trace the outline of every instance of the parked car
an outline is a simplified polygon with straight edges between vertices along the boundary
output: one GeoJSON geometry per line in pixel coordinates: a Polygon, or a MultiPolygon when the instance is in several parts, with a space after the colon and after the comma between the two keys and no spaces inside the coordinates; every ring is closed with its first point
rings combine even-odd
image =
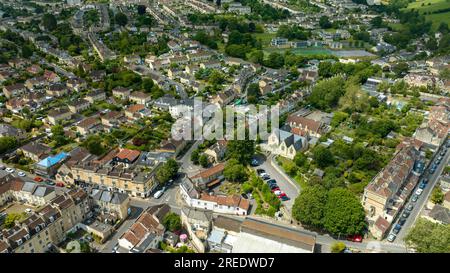
{"type": "Polygon", "coordinates": [[[260,169],[260,168],[256,170],[259,176],[260,175],[262,175],[260,174],[265,173],[265,170],[264,169],[260,169]]]}
{"type": "Polygon", "coordinates": [[[46,180],[45,183],[46,184],[52,186],[56,185],[54,184],[56,183],[50,180],[46,180]]]}
{"type": "Polygon", "coordinates": [[[3,165],[0,165],[0,170],[5,170],[7,168],[3,165]]]}
{"type": "Polygon", "coordinates": [[[35,182],[39,182],[39,183],[44,181],[45,180],[41,177],[38,176],[33,179],[35,182]]]}
{"type": "Polygon", "coordinates": [[[273,191],[273,192],[276,196],[280,196],[278,195],[282,194],[281,190],[278,189],[278,190],[273,191]]]}
{"type": "Polygon", "coordinates": [[[348,241],[357,242],[362,242],[363,238],[361,235],[355,234],[357,235],[349,235],[347,238],[348,241]]]}
{"type": "Polygon", "coordinates": [[[284,196],[287,196],[286,193],[282,192],[276,196],[278,196],[280,198],[284,196]]]}
{"type": "Polygon", "coordinates": [[[251,162],[251,166],[258,166],[259,164],[259,163],[257,159],[253,159],[251,162]]]}
{"type": "Polygon", "coordinates": [[[389,234],[388,238],[387,236],[387,241],[392,242],[395,240],[396,236],[397,235],[390,233],[392,234],[389,234]]]}
{"type": "Polygon", "coordinates": [[[422,182],[419,184],[419,188],[422,189],[424,189],[426,186],[426,184],[422,182]]]}
{"type": "Polygon", "coordinates": [[[269,179],[271,180],[267,180],[266,183],[269,184],[276,184],[276,180],[274,179],[269,179]]]}
{"type": "Polygon", "coordinates": [[[27,176],[26,175],[25,173],[20,171],[19,173],[18,171],[18,176],[23,177],[27,176]]]}
{"type": "Polygon", "coordinates": [[[404,218],[405,219],[409,217],[410,213],[406,211],[404,213],[403,211],[402,218],[404,218]]]}
{"type": "Polygon", "coordinates": [[[393,230],[394,235],[395,234],[398,234],[400,231],[402,226],[400,224],[396,224],[393,230]]]}
{"type": "Polygon", "coordinates": [[[406,210],[410,212],[413,210],[414,206],[411,204],[407,206],[406,210]]]}
{"type": "Polygon", "coordinates": [[[57,182],[56,185],[58,187],[64,187],[64,183],[60,182],[57,182]]]}
{"type": "Polygon", "coordinates": [[[403,226],[406,221],[406,219],[402,218],[398,221],[399,226],[400,225],[403,226]]]}
{"type": "Polygon", "coordinates": [[[274,188],[270,190],[274,193],[281,190],[280,189],[279,187],[274,187],[274,188]]]}
{"type": "Polygon", "coordinates": [[[420,188],[416,190],[415,194],[419,196],[420,196],[423,191],[423,189],[420,189],[420,188]]]}
{"type": "Polygon", "coordinates": [[[291,199],[287,196],[282,196],[280,199],[283,201],[287,201],[291,199]]]}
{"type": "Polygon", "coordinates": [[[10,173],[14,173],[15,170],[12,168],[6,168],[6,172],[10,173]]]}
{"type": "Polygon", "coordinates": [[[163,194],[165,192],[162,190],[160,190],[156,192],[153,197],[156,199],[160,198],[163,194]]]}
{"type": "Polygon", "coordinates": [[[91,235],[87,235],[84,237],[86,241],[91,242],[95,241],[94,240],[92,236],[91,235]]]}
{"type": "Polygon", "coordinates": [[[267,174],[266,174],[261,177],[265,180],[269,180],[270,178],[271,177],[267,174]]]}
{"type": "Polygon", "coordinates": [[[276,184],[270,184],[269,187],[272,191],[273,188],[278,188],[278,185],[276,184]]]}
{"type": "Polygon", "coordinates": [[[25,211],[27,213],[31,213],[34,211],[32,209],[28,208],[26,208],[25,211]]]}
{"type": "Polygon", "coordinates": [[[418,198],[418,196],[414,194],[411,199],[412,201],[413,202],[417,202],[418,198]]]}

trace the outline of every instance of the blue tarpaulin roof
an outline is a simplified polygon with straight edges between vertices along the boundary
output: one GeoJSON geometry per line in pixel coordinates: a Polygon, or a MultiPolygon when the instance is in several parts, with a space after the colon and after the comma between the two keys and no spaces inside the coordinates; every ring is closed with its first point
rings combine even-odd
{"type": "Polygon", "coordinates": [[[62,152],[54,156],[50,156],[42,160],[37,164],[44,167],[50,167],[65,159],[68,155],[67,153],[62,152]]]}

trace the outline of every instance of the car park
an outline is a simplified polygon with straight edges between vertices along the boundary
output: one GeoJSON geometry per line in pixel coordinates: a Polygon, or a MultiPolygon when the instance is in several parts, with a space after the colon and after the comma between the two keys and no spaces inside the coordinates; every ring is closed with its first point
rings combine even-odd
{"type": "Polygon", "coordinates": [[[18,172],[18,176],[23,177],[27,176],[26,175],[24,172],[18,172]]]}
{"type": "Polygon", "coordinates": [[[390,233],[392,234],[389,234],[388,238],[387,236],[387,241],[392,242],[395,240],[396,236],[397,235],[390,233]]]}

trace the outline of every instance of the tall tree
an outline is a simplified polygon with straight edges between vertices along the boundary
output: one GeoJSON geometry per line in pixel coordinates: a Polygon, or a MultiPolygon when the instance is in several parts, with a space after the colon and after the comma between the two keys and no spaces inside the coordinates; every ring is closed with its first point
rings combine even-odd
{"type": "Polygon", "coordinates": [[[124,26],[128,23],[128,19],[126,15],[123,13],[120,12],[115,15],[115,20],[116,24],[118,24],[120,26],[124,26]]]}
{"type": "Polygon", "coordinates": [[[300,194],[295,200],[295,202],[292,208],[292,215],[296,220],[300,221],[303,225],[321,228],[323,224],[325,206],[327,199],[327,192],[322,186],[318,185],[308,187],[304,188],[300,194]]]}
{"type": "Polygon", "coordinates": [[[47,13],[43,15],[42,19],[42,23],[43,25],[46,30],[51,31],[55,30],[57,26],[57,22],[56,18],[53,14],[49,14],[47,13]]]}
{"type": "Polygon", "coordinates": [[[333,188],[328,192],[328,196],[324,214],[324,228],[329,232],[336,235],[345,235],[362,234],[362,233],[366,227],[365,217],[365,213],[360,201],[355,195],[348,190],[343,188],[333,188]]]}

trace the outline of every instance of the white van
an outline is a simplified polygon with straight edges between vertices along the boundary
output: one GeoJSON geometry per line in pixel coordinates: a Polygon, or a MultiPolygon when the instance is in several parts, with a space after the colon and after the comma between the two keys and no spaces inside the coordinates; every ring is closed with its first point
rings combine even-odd
{"type": "Polygon", "coordinates": [[[162,190],[160,190],[156,192],[153,197],[156,199],[160,198],[163,194],[165,192],[162,190]]]}

